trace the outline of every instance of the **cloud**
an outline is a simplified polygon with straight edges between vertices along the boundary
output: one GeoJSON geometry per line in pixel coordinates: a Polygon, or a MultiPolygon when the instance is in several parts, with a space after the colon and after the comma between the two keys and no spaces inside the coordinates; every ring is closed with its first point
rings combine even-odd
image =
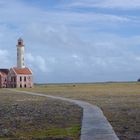
{"type": "Polygon", "coordinates": [[[30,53],[27,53],[26,56],[27,64],[32,67],[32,69],[36,71],[40,71],[44,73],[45,72],[47,71],[46,64],[46,63],[45,59],[41,56],[37,55],[39,56],[34,56],[30,53]]]}
{"type": "Polygon", "coordinates": [[[36,64],[37,63],[39,68],[42,72],[46,72],[46,63],[44,59],[40,56],[37,56],[36,60],[36,64]]]}
{"type": "Polygon", "coordinates": [[[85,8],[89,7],[87,8],[111,8],[126,9],[139,9],[140,5],[140,1],[138,0],[122,0],[124,1],[120,0],[99,0],[101,1],[97,0],[81,0],[77,1],[73,1],[66,4],[65,2],[65,6],[73,8],[76,7],[85,8]]]}
{"type": "Polygon", "coordinates": [[[7,50],[0,50],[0,54],[1,60],[0,58],[1,62],[4,60],[6,60],[4,59],[8,57],[8,55],[9,55],[7,50]]]}
{"type": "Polygon", "coordinates": [[[134,1],[130,0],[122,0],[124,1],[120,0],[103,0],[102,2],[96,5],[97,6],[101,7],[104,8],[102,7],[108,8],[112,8],[127,9],[136,9],[140,8],[140,1],[138,0],[132,0],[134,1]]]}
{"type": "MultiPolygon", "coordinates": [[[[72,28],[70,29],[64,26],[59,26],[59,28],[53,25],[35,24],[31,29],[29,25],[29,29],[25,31],[30,35],[30,40],[34,40],[29,46],[33,46],[32,49],[35,50],[40,50],[38,51],[34,51],[30,59],[32,65],[37,62],[31,60],[36,58],[32,56],[38,56],[38,53],[42,53],[41,58],[45,59],[46,65],[46,69],[45,74],[47,78],[42,81],[54,82],[52,81],[58,82],[83,81],[93,81],[116,80],[126,80],[127,78],[126,74],[131,75],[131,79],[135,79],[139,72],[134,73],[134,69],[140,70],[138,62],[135,58],[138,54],[139,47],[140,43],[140,36],[123,37],[119,35],[103,32],[94,32],[88,36],[86,33],[86,38],[81,38],[72,28]],[[35,30],[38,29],[38,32],[35,30]]],[[[32,69],[38,69],[36,64],[32,69]]],[[[26,49],[28,50],[28,45],[26,49]]],[[[37,71],[36,74],[37,76],[37,71]]]]}
{"type": "Polygon", "coordinates": [[[139,66],[140,36],[139,32],[139,16],[131,15],[127,14],[127,16],[121,13],[117,13],[113,8],[129,8],[130,4],[134,8],[136,3],[138,4],[137,0],[133,5],[131,1],[117,1],[101,0],[103,1],[95,0],[79,0],[77,1],[73,0],[65,3],[61,2],[57,3],[54,7],[41,5],[35,5],[28,1],[20,0],[4,0],[0,2],[0,19],[1,17],[0,26],[0,57],[1,67],[12,67],[16,62],[16,42],[19,37],[22,37],[25,42],[25,51],[26,55],[25,60],[26,66],[30,67],[33,70],[35,82],[87,82],[113,80],[134,80],[139,74],[140,69],[139,66]],[[104,8],[108,8],[107,12],[104,12],[104,8]]]}
{"type": "MultiPolygon", "coordinates": [[[[8,26],[10,26],[19,32],[21,31],[19,30],[24,30],[24,27],[28,26],[28,25],[36,23],[40,23],[54,24],[59,26],[63,24],[64,25],[68,25],[70,26],[75,25],[79,25],[80,23],[87,24],[91,23],[94,24],[94,22],[105,22],[109,24],[111,22],[125,22],[129,21],[129,18],[127,17],[122,16],[118,15],[109,14],[93,12],[77,12],[73,10],[71,11],[65,11],[61,10],[61,11],[56,10],[50,11],[52,10],[48,10],[48,11],[40,9],[40,7],[36,7],[30,6],[26,3],[21,1],[14,0],[14,1],[10,2],[12,1],[4,2],[4,3],[1,9],[0,16],[2,20],[1,20],[4,24],[4,22],[8,23],[8,26]],[[12,9],[8,11],[6,9],[12,9]],[[20,28],[22,29],[18,29],[19,28],[20,28]]],[[[89,4],[90,5],[91,1],[82,1],[83,5],[89,4]]],[[[77,2],[74,2],[70,4],[73,4],[77,2]]]]}
{"type": "Polygon", "coordinates": [[[10,56],[10,55],[8,51],[6,50],[1,50],[0,48],[0,64],[1,68],[10,68],[11,64],[12,63],[13,64],[10,59],[9,60],[10,56]]]}

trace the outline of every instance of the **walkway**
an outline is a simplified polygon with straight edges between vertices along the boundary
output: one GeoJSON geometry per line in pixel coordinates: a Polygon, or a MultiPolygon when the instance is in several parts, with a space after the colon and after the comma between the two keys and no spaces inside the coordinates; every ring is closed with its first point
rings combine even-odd
{"type": "Polygon", "coordinates": [[[11,90],[16,92],[21,93],[32,95],[39,96],[47,97],[51,98],[56,99],[67,101],[78,105],[79,106],[83,108],[83,116],[81,132],[81,140],[119,140],[119,139],[116,135],[112,127],[106,118],[103,114],[103,113],[99,107],[95,106],[83,101],[78,100],[74,100],[66,98],[53,96],[39,93],[36,93],[24,91],[11,90]]]}

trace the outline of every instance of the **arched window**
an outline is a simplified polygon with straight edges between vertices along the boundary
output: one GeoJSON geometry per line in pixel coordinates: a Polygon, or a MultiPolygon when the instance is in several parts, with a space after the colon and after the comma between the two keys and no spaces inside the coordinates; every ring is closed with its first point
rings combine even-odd
{"type": "Polygon", "coordinates": [[[24,78],[24,81],[26,81],[26,75],[24,78]]]}

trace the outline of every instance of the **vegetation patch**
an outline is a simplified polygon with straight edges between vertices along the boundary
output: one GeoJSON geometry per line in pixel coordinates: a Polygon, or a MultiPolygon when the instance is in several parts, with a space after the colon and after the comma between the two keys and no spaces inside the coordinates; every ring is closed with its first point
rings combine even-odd
{"type": "Polygon", "coordinates": [[[74,137],[77,137],[78,132],[79,134],[80,129],[80,125],[76,125],[71,127],[65,128],[50,128],[47,130],[40,130],[26,131],[20,132],[22,131],[17,132],[19,131],[16,132],[15,136],[19,138],[30,139],[36,138],[40,139],[51,138],[55,139],[54,138],[60,139],[60,138],[62,139],[68,137],[69,139],[71,139],[69,138],[74,139],[74,137]]]}
{"type": "Polygon", "coordinates": [[[71,104],[71,103],[53,99],[35,96],[16,93],[1,89],[0,94],[0,140],[53,140],[57,139],[62,140],[78,140],[80,136],[81,123],[82,113],[82,109],[76,105],[71,104]]]}

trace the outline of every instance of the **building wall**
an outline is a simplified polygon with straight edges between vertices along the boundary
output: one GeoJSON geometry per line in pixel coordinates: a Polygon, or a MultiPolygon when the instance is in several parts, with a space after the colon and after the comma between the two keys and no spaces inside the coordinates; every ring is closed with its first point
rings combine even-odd
{"type": "Polygon", "coordinates": [[[2,88],[2,83],[1,74],[0,77],[0,88],[2,88]]]}
{"type": "Polygon", "coordinates": [[[24,74],[21,75],[15,74],[13,70],[14,69],[10,69],[10,71],[8,75],[8,87],[11,88],[32,88],[33,86],[33,82],[32,75],[22,75],[24,74]]]}
{"type": "Polygon", "coordinates": [[[0,88],[6,88],[7,86],[7,75],[0,74],[0,88]]]}
{"type": "Polygon", "coordinates": [[[32,75],[17,75],[17,87],[20,88],[32,88],[33,86],[32,79],[32,75]]]}
{"type": "Polygon", "coordinates": [[[11,68],[8,74],[8,80],[7,84],[9,88],[16,88],[17,86],[16,79],[16,75],[11,68]]]}

